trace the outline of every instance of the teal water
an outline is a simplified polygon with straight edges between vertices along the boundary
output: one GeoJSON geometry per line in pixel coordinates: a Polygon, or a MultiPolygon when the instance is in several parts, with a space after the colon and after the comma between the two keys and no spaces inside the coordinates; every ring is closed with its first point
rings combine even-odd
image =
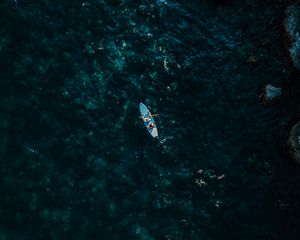
{"type": "Polygon", "coordinates": [[[286,156],[284,144],[285,132],[296,109],[290,106],[288,97],[275,107],[267,108],[260,103],[258,97],[263,86],[268,83],[283,85],[289,75],[284,60],[285,52],[282,42],[282,23],[286,5],[281,1],[102,1],[7,1],[0,4],[2,35],[0,46],[1,66],[0,125],[1,129],[0,232],[2,239],[267,239],[296,238],[299,231],[298,182],[298,169],[286,156]],[[139,102],[143,102],[160,115],[156,120],[161,142],[151,139],[139,117],[139,102]],[[257,56],[258,63],[247,63],[248,56],[257,56]]]}

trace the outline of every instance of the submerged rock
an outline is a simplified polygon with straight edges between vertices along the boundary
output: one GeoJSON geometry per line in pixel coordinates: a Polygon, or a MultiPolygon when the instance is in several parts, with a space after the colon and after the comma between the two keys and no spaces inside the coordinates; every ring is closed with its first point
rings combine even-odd
{"type": "Polygon", "coordinates": [[[259,59],[258,56],[254,55],[252,55],[248,57],[247,62],[248,63],[253,63],[251,64],[258,63],[259,59]]]}
{"type": "Polygon", "coordinates": [[[264,88],[260,96],[260,98],[262,101],[264,105],[268,105],[272,104],[278,100],[281,96],[282,92],[282,89],[278,87],[272,86],[274,85],[267,84],[264,88]]]}
{"type": "Polygon", "coordinates": [[[135,239],[148,240],[152,240],[154,239],[150,234],[147,229],[143,227],[138,224],[136,224],[132,227],[131,232],[131,236],[135,238],[135,239]]]}

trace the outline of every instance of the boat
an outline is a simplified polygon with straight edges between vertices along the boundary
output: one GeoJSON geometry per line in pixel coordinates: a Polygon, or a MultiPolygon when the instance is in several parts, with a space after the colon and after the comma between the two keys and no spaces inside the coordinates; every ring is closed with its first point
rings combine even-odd
{"type": "Polygon", "coordinates": [[[140,110],[141,118],[143,121],[146,128],[150,135],[154,138],[158,137],[158,132],[157,127],[152,114],[150,112],[148,108],[142,103],[141,102],[139,106],[140,110]],[[150,128],[152,127],[148,127],[152,125],[154,127],[150,128]]]}

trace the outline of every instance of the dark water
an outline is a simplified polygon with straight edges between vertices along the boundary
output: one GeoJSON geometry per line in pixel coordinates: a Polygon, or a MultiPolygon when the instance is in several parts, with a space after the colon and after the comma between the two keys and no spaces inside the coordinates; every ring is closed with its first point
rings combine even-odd
{"type": "Polygon", "coordinates": [[[1,145],[0,212],[0,239],[238,239],[296,239],[299,230],[298,189],[298,169],[286,156],[279,140],[285,131],[287,108],[284,104],[269,108],[263,107],[257,98],[266,83],[282,84],[288,76],[284,60],[284,50],[282,44],[282,23],[286,4],[281,1],[108,1],[19,1],[3,1],[0,6],[1,41],[0,45],[1,65],[0,108],[1,145]],[[144,102],[161,115],[156,120],[161,142],[151,139],[139,118],[138,102],[144,102]],[[258,63],[247,63],[248,56],[257,56],[258,63]]]}

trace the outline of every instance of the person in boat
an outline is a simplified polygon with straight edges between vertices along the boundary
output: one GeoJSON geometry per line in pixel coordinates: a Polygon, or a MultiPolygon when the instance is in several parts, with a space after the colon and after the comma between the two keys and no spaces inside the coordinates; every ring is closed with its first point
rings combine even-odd
{"type": "MultiPolygon", "coordinates": [[[[139,117],[145,122],[148,122],[152,119],[150,117],[146,117],[146,115],[143,116],[143,115],[139,117]]],[[[150,116],[155,117],[153,116],[157,116],[160,114],[151,114],[150,116]]]]}
{"type": "Polygon", "coordinates": [[[139,117],[145,122],[149,122],[151,119],[149,117],[141,116],[139,117]]]}
{"type": "Polygon", "coordinates": [[[153,129],[154,127],[154,123],[152,122],[150,122],[148,126],[148,128],[153,129]]]}

